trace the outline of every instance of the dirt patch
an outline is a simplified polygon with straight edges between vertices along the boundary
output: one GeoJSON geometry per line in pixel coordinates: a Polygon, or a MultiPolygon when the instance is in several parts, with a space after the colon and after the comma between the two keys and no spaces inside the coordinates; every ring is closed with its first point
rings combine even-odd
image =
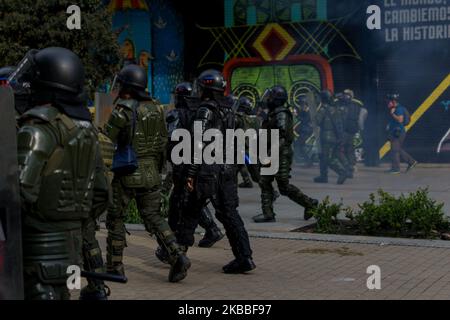
{"type": "Polygon", "coordinates": [[[364,254],[360,252],[351,250],[347,247],[342,247],[340,248],[333,249],[319,248],[312,248],[300,250],[295,252],[295,253],[302,254],[314,254],[318,255],[331,254],[336,254],[342,257],[347,256],[364,256],[364,254]]]}

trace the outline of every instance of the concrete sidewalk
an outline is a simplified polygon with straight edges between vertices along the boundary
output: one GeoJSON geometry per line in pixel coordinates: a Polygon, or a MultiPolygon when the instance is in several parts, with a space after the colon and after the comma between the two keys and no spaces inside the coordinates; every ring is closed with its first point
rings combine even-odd
{"type": "MultiPolygon", "coordinates": [[[[249,231],[257,269],[249,275],[224,275],[220,269],[233,258],[227,241],[223,240],[211,249],[192,248],[188,252],[193,264],[187,279],[178,285],[167,282],[169,268],[158,261],[154,255],[157,242],[137,227],[127,239],[128,243],[125,253],[126,272],[130,282],[126,285],[112,284],[112,299],[265,299],[450,299],[450,242],[321,235],[308,235],[289,232],[307,224],[303,219],[303,209],[282,196],[276,203],[277,223],[267,224],[254,224],[250,218],[260,212],[260,192],[258,188],[240,190],[240,213],[249,231]],[[370,291],[367,287],[367,268],[373,264],[381,268],[381,290],[370,291]]],[[[336,186],[335,181],[336,177],[330,174],[330,184],[318,185],[311,182],[318,172],[318,168],[306,169],[294,168],[292,182],[308,194],[321,200],[328,196],[334,201],[342,201],[347,205],[354,206],[368,199],[369,194],[381,188],[397,195],[414,191],[420,188],[429,188],[431,197],[445,204],[445,211],[450,214],[449,190],[450,170],[443,166],[420,166],[410,173],[393,176],[383,173],[388,167],[372,168],[359,167],[355,178],[343,186],[336,186]]],[[[106,230],[102,230],[97,234],[105,251],[106,230]]]]}
{"type": "MultiPolygon", "coordinates": [[[[248,299],[252,300],[277,299],[450,299],[450,249],[400,246],[332,243],[328,242],[251,238],[257,270],[248,275],[226,275],[221,272],[221,267],[232,259],[232,254],[226,239],[210,249],[193,248],[188,252],[193,264],[187,279],[180,284],[172,284],[167,281],[169,268],[158,261],[154,254],[157,242],[144,232],[134,231],[128,238],[128,247],[125,252],[126,272],[130,282],[125,285],[111,284],[112,294],[111,299],[196,299],[200,300],[219,299],[248,299]],[[366,284],[369,276],[366,272],[370,265],[378,265],[381,269],[381,290],[369,291],[366,284]]],[[[102,229],[98,235],[104,249],[106,232],[102,229]]],[[[73,298],[78,297],[75,291],[73,298]]]]}
{"type": "MultiPolygon", "coordinates": [[[[330,170],[329,184],[316,184],[312,182],[319,172],[318,167],[303,169],[299,167],[294,167],[291,183],[295,185],[310,196],[322,200],[329,196],[333,202],[343,202],[345,206],[357,208],[357,204],[368,200],[370,193],[375,193],[380,189],[398,195],[416,191],[420,188],[428,188],[432,198],[445,204],[444,210],[450,217],[450,167],[424,165],[420,165],[408,174],[390,175],[384,172],[390,168],[386,165],[375,168],[370,168],[359,165],[354,179],[348,180],[342,187],[336,184],[337,176],[330,170]]],[[[251,216],[261,213],[260,198],[260,190],[256,186],[252,189],[239,189],[240,203],[239,211],[245,222],[248,230],[258,232],[288,232],[309,224],[303,220],[303,209],[285,197],[280,197],[275,204],[275,211],[277,215],[277,222],[273,224],[254,224],[251,216]]]]}

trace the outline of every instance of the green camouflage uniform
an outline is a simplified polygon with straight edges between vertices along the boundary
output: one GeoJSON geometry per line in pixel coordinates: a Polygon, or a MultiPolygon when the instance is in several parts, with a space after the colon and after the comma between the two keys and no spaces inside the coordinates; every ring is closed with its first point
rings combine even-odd
{"type": "Polygon", "coordinates": [[[328,177],[328,166],[340,176],[346,176],[346,170],[340,159],[339,153],[340,154],[343,141],[344,133],[343,117],[342,113],[338,108],[325,104],[318,112],[316,116],[316,124],[320,127],[321,159],[320,176],[325,179],[328,177]]]}
{"type": "MultiPolygon", "coordinates": [[[[83,225],[83,264],[84,270],[99,273],[105,273],[106,271],[100,246],[95,236],[95,234],[98,228],[97,221],[101,216],[95,216],[87,219],[83,225]]],[[[100,149],[100,154],[105,166],[108,182],[108,186],[110,186],[112,179],[111,169],[114,150],[114,146],[109,138],[101,132],[99,132],[98,137],[100,149]]],[[[89,299],[90,296],[97,293],[101,295],[105,290],[104,282],[100,280],[87,279],[88,284],[87,287],[83,288],[80,294],[81,298],[89,299]]],[[[100,215],[104,214],[106,212],[99,212],[100,215]]]]}
{"type": "Polygon", "coordinates": [[[362,104],[361,102],[353,98],[348,104],[341,104],[339,107],[342,113],[345,120],[344,121],[344,132],[342,144],[342,151],[340,154],[340,159],[342,163],[346,169],[347,173],[350,177],[353,175],[355,165],[357,164],[355,149],[355,137],[359,130],[359,115],[361,110],[362,104]],[[354,129],[350,131],[346,128],[350,125],[354,129]],[[352,123],[345,123],[350,122],[352,123]]]}
{"type": "Polygon", "coordinates": [[[112,183],[113,193],[113,206],[108,211],[106,224],[108,229],[107,246],[107,264],[108,272],[124,274],[123,259],[123,251],[126,245],[125,228],[124,221],[128,205],[132,199],[136,200],[137,207],[147,231],[158,238],[158,242],[165,246],[173,262],[181,251],[169,226],[160,213],[161,199],[160,191],[161,187],[161,179],[160,175],[165,159],[167,132],[164,116],[162,109],[153,101],[119,100],[106,126],[106,132],[109,138],[115,143],[121,141],[132,145],[137,157],[139,167],[135,173],[123,176],[115,175],[112,183]],[[136,122],[135,133],[133,133],[133,108],[136,115],[136,122]]]}
{"type": "Polygon", "coordinates": [[[260,184],[262,191],[261,199],[262,201],[262,209],[264,217],[269,218],[276,217],[273,209],[274,193],[272,182],[276,180],[281,195],[286,196],[293,201],[305,208],[305,216],[308,216],[307,212],[315,206],[317,202],[303,193],[295,186],[290,183],[290,176],[293,159],[293,151],[292,144],[294,140],[293,119],[292,113],[284,106],[275,109],[270,112],[267,119],[263,124],[263,129],[274,129],[278,129],[280,141],[279,146],[279,170],[277,174],[272,176],[261,176],[260,184]]]}
{"type": "MultiPolygon", "coordinates": [[[[241,175],[243,179],[245,185],[252,186],[252,179],[256,183],[260,183],[260,168],[259,164],[249,164],[245,165],[238,165],[238,171],[241,175]]],[[[242,112],[236,112],[236,128],[246,130],[252,129],[256,130],[257,135],[261,126],[258,118],[254,115],[248,115],[242,112]]],[[[248,156],[248,142],[246,139],[246,151],[248,156]]]]}
{"type": "Polygon", "coordinates": [[[36,107],[25,113],[19,120],[18,145],[19,178],[22,204],[25,295],[26,299],[69,299],[70,295],[66,283],[68,265],[81,265],[82,247],[84,243],[81,226],[93,220],[106,209],[108,202],[108,186],[103,164],[100,155],[97,133],[91,122],[72,119],[50,105],[36,107]]]}

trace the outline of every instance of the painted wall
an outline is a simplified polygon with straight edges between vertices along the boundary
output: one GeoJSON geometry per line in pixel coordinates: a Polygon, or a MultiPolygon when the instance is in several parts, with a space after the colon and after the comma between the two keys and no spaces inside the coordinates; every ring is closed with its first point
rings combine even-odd
{"type": "MultiPolygon", "coordinates": [[[[408,107],[413,116],[413,123],[409,129],[406,147],[419,162],[450,162],[450,27],[449,15],[441,15],[440,21],[424,22],[401,22],[397,19],[407,11],[413,18],[417,10],[435,10],[446,12],[446,6],[436,2],[416,5],[397,2],[395,7],[389,7],[384,0],[365,1],[355,0],[330,1],[322,0],[313,1],[291,0],[224,0],[223,13],[224,25],[219,27],[203,25],[197,31],[200,37],[209,45],[198,58],[197,69],[216,68],[225,68],[229,75],[230,91],[257,96],[270,79],[290,86],[292,77],[288,67],[274,68],[274,63],[282,64],[296,56],[315,55],[324,59],[331,68],[332,81],[336,92],[341,92],[347,88],[353,89],[357,98],[363,101],[368,109],[370,118],[365,131],[365,147],[369,165],[375,165],[382,161],[388,161],[390,148],[385,128],[389,117],[386,108],[386,94],[399,93],[403,104],[408,107]],[[383,30],[379,32],[369,31],[366,27],[366,9],[369,4],[380,4],[383,14],[383,30]],[[245,61],[251,61],[252,65],[245,69],[245,61]],[[262,74],[265,78],[262,83],[259,78],[262,74]],[[230,64],[237,69],[230,70],[230,64]],[[244,63],[236,63],[236,59],[244,63]]],[[[304,71],[305,78],[296,79],[302,82],[318,83],[304,71]]]]}
{"type": "Polygon", "coordinates": [[[117,33],[123,56],[123,64],[136,63],[147,69],[149,81],[148,91],[163,104],[169,104],[173,88],[177,83],[183,80],[184,58],[184,38],[182,18],[170,0],[142,0],[130,2],[128,6],[124,1],[113,1],[108,4],[114,10],[113,25],[113,31],[117,33]]]}
{"type": "Polygon", "coordinates": [[[184,38],[183,21],[181,13],[177,12],[171,1],[163,0],[153,0],[151,3],[151,13],[153,24],[152,28],[154,61],[153,62],[154,71],[153,78],[153,88],[154,96],[167,105],[170,101],[171,93],[176,84],[183,81],[184,61],[184,38]]]}

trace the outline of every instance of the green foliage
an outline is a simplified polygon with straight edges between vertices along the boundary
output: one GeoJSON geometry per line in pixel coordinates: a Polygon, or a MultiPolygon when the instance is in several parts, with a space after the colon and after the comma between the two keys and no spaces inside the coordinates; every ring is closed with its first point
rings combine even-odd
{"type": "Polygon", "coordinates": [[[443,210],[444,204],[439,204],[434,200],[429,197],[429,193],[427,189],[419,189],[418,191],[405,196],[395,197],[381,190],[378,191],[378,197],[371,193],[370,200],[360,205],[358,212],[347,209],[347,217],[356,222],[362,233],[372,235],[382,233],[386,233],[398,236],[412,236],[428,238],[435,236],[439,232],[443,232],[448,230],[450,226],[449,220],[445,215],[443,210]]]}
{"type": "Polygon", "coordinates": [[[409,237],[424,238],[435,238],[441,233],[448,232],[450,228],[450,221],[445,215],[443,210],[444,204],[439,204],[434,200],[429,197],[429,193],[427,189],[419,189],[418,191],[407,195],[403,195],[396,197],[380,189],[377,194],[370,194],[369,200],[359,205],[359,210],[354,210],[348,207],[344,209],[342,203],[332,205],[328,196],[318,207],[314,213],[317,223],[315,231],[319,233],[357,234],[383,236],[409,237]],[[345,222],[338,219],[338,215],[344,212],[349,221],[345,222]]]}
{"type": "Polygon", "coordinates": [[[331,204],[330,198],[326,197],[324,201],[320,203],[318,207],[314,210],[313,214],[317,221],[316,231],[320,233],[336,233],[340,227],[340,223],[338,219],[338,216],[341,212],[343,205],[342,203],[336,204],[331,204]]]}
{"type": "Polygon", "coordinates": [[[75,2],[68,0],[1,0],[0,5],[0,66],[16,65],[30,49],[40,49],[51,46],[65,47],[72,50],[82,58],[85,67],[87,80],[86,84],[91,94],[103,83],[109,79],[116,71],[120,58],[120,54],[116,36],[112,31],[112,15],[103,4],[103,0],[80,0],[75,2]],[[66,25],[67,19],[70,15],[66,13],[67,8],[75,3],[81,10],[81,30],[69,30],[66,25]]]}
{"type": "Polygon", "coordinates": [[[138,211],[137,206],[135,200],[132,200],[129,204],[126,215],[125,222],[125,223],[130,224],[142,224],[143,222],[138,211]]]}

